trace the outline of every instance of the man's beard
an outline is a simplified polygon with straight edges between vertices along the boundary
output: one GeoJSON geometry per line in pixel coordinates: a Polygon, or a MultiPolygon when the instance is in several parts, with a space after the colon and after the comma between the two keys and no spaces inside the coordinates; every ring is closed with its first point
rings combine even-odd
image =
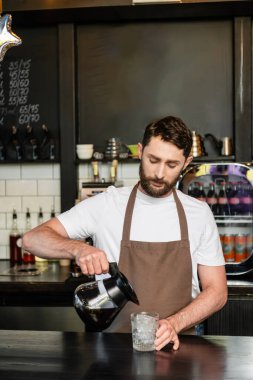
{"type": "Polygon", "coordinates": [[[142,161],[141,160],[139,170],[140,182],[142,189],[149,195],[156,198],[161,197],[169,193],[176,184],[179,178],[181,173],[174,179],[171,183],[167,181],[161,180],[155,177],[154,178],[146,176],[143,167],[142,161]],[[159,188],[153,187],[152,182],[163,186],[159,188]]]}

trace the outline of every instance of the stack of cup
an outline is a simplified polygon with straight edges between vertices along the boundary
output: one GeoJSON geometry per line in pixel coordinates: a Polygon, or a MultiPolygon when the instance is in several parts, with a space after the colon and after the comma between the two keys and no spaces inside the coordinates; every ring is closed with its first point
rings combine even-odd
{"type": "Polygon", "coordinates": [[[118,157],[121,150],[121,142],[119,138],[113,137],[109,139],[108,138],[105,153],[105,157],[108,159],[113,159],[118,157]]]}
{"type": "Polygon", "coordinates": [[[77,156],[79,159],[91,159],[93,154],[93,144],[77,144],[76,146],[76,150],[77,156]]]}

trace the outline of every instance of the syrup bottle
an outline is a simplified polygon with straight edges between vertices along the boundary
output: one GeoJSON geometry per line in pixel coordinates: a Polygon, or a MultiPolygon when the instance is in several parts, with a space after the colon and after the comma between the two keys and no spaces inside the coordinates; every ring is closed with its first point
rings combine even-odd
{"type": "MultiPolygon", "coordinates": [[[[23,258],[23,263],[26,264],[34,264],[35,262],[35,256],[27,251],[23,250],[22,254],[23,258]]],[[[25,232],[27,232],[31,230],[31,218],[29,209],[27,207],[26,216],[26,227],[25,232]]]]}
{"type": "Polygon", "coordinates": [[[12,228],[10,234],[10,261],[12,265],[21,264],[22,264],[22,255],[21,246],[22,244],[21,235],[18,229],[17,220],[17,214],[15,209],[13,210],[12,219],[12,228]]]}
{"type": "MultiPolygon", "coordinates": [[[[38,225],[42,224],[43,222],[43,212],[41,207],[39,208],[38,219],[38,225]]],[[[36,263],[41,264],[49,262],[47,261],[49,260],[36,256],[35,255],[35,259],[36,263]]]]}

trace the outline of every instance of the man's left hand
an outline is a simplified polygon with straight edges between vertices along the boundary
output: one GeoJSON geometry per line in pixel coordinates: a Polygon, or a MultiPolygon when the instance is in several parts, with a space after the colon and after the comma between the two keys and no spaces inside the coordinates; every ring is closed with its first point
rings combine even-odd
{"type": "Polygon", "coordinates": [[[155,344],[156,350],[159,351],[165,346],[171,342],[173,346],[172,346],[174,350],[178,350],[179,346],[179,340],[178,335],[170,321],[166,319],[163,319],[159,321],[159,327],[156,333],[156,337],[155,344]]]}

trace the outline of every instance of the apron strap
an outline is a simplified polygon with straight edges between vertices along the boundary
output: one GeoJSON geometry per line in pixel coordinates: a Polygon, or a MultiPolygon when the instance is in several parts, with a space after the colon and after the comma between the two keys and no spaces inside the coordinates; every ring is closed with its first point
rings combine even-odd
{"type": "Polygon", "coordinates": [[[132,190],[129,198],[128,201],[125,214],[124,221],[123,231],[122,238],[123,241],[129,241],[130,239],[130,232],[132,217],[135,200],[139,182],[134,186],[134,187],[132,190]]]}
{"type": "Polygon", "coordinates": [[[172,190],[177,209],[179,219],[181,234],[181,239],[182,241],[189,240],[188,233],[188,228],[187,221],[184,209],[182,205],[181,201],[180,201],[175,188],[172,189],[172,190]]]}
{"type": "MultiPolygon", "coordinates": [[[[122,239],[125,242],[130,240],[130,233],[133,211],[139,182],[133,187],[133,188],[129,197],[126,209],[123,228],[122,239]]],[[[179,219],[179,223],[181,232],[181,240],[184,245],[183,241],[187,241],[187,245],[188,243],[188,229],[187,222],[184,210],[181,202],[178,197],[178,196],[176,191],[174,187],[172,190],[177,209],[179,219]]]]}

